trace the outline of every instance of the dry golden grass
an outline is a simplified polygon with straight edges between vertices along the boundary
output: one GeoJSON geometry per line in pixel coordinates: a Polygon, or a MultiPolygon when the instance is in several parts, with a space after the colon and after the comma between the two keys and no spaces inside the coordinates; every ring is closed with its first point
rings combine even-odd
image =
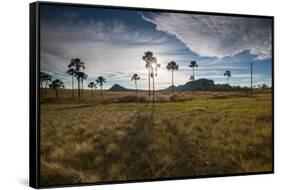
{"type": "Polygon", "coordinates": [[[120,180],[161,178],[168,177],[228,174],[248,172],[272,171],[272,100],[270,91],[259,91],[251,95],[244,92],[211,92],[179,93],[172,95],[168,93],[157,93],[155,104],[148,103],[146,94],[142,93],[136,98],[134,93],[117,93],[105,92],[105,96],[101,97],[96,93],[92,98],[89,91],[85,91],[84,97],[79,100],[70,98],[69,91],[64,90],[58,99],[52,98],[51,94],[41,100],[41,185],[47,185],[120,180]]]}

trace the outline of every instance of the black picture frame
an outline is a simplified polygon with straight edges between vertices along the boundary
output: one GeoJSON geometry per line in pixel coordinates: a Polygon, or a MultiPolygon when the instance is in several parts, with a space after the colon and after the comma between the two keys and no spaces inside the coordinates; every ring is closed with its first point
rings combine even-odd
{"type": "Polygon", "coordinates": [[[30,79],[29,83],[30,87],[29,96],[29,121],[30,125],[29,132],[29,187],[38,188],[64,187],[75,186],[96,185],[103,184],[116,184],[120,183],[143,182],[174,180],[201,178],[210,178],[217,177],[238,176],[252,175],[265,174],[274,174],[274,17],[272,16],[255,15],[227,13],[209,12],[204,12],[180,10],[173,10],[150,8],[135,7],[111,6],[71,3],[45,2],[35,2],[30,4],[29,14],[30,16],[29,30],[30,44],[29,50],[30,54],[30,79]],[[263,172],[235,173],[216,175],[206,175],[190,177],[191,176],[174,177],[150,179],[134,180],[127,180],[99,182],[56,185],[50,185],[44,186],[40,185],[40,94],[39,74],[40,72],[40,5],[72,6],[75,7],[87,7],[124,10],[147,11],[152,11],[174,13],[214,15],[237,17],[246,17],[271,19],[272,23],[272,170],[263,172]]]}

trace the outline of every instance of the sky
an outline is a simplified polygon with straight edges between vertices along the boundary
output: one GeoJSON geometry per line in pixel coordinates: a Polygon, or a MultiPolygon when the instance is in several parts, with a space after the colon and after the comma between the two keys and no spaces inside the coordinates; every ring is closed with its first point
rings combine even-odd
{"type": "Polygon", "coordinates": [[[190,62],[195,60],[199,66],[195,70],[195,79],[204,78],[213,80],[217,84],[226,84],[226,79],[223,73],[227,70],[231,71],[230,85],[250,86],[250,62],[253,62],[253,81],[254,85],[265,83],[271,87],[272,61],[272,20],[265,18],[241,17],[222,16],[143,11],[111,9],[73,6],[41,5],[40,11],[40,57],[41,71],[48,73],[55,79],[61,79],[67,88],[71,88],[71,77],[66,72],[68,68],[67,66],[72,58],[79,58],[84,62],[86,67],[84,71],[88,76],[85,86],[99,76],[103,76],[106,80],[103,89],[108,89],[115,83],[133,89],[134,83],[130,77],[136,72],[140,77],[138,84],[139,89],[148,89],[148,72],[142,59],[145,51],[152,51],[157,58],[160,68],[154,82],[156,89],[163,89],[170,86],[172,74],[165,68],[170,61],[174,61],[179,65],[179,69],[175,72],[175,85],[181,85],[187,83],[193,71],[189,66],[190,62]]]}

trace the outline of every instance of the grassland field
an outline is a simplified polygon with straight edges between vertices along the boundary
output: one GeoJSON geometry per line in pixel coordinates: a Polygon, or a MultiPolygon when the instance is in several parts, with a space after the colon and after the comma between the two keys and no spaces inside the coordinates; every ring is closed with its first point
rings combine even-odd
{"type": "Polygon", "coordinates": [[[252,94],[237,91],[229,92],[178,92],[174,94],[156,92],[156,99],[154,104],[147,100],[147,93],[141,93],[137,96],[133,93],[104,92],[104,96],[101,97],[99,91],[94,92],[94,97],[91,96],[91,91],[85,90],[82,98],[75,97],[71,98],[71,90],[60,90],[58,99],[54,97],[54,93],[48,89],[45,97],[41,97],[40,103],[41,143],[40,157],[41,185],[66,184],[120,180],[130,180],[190,176],[227,174],[272,171],[272,97],[271,90],[257,90],[252,94]]]}

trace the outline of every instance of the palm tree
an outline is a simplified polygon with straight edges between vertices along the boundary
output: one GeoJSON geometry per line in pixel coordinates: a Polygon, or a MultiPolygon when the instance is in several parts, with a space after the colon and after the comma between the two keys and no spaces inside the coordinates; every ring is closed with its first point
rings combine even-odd
{"type": "Polygon", "coordinates": [[[47,88],[48,84],[48,83],[52,81],[52,76],[44,72],[40,72],[40,88],[42,89],[41,92],[42,96],[45,96],[45,89],[47,88]],[[42,84],[46,83],[45,84],[45,85],[42,84]]]}
{"type": "Polygon", "coordinates": [[[160,69],[160,64],[157,64],[157,60],[156,57],[153,63],[152,61],[151,70],[151,76],[153,80],[153,104],[155,100],[155,78],[157,75],[157,71],[159,67],[160,69]]]}
{"type": "Polygon", "coordinates": [[[75,77],[77,78],[79,86],[78,84],[78,96],[81,97],[79,96],[83,95],[83,80],[86,80],[87,76],[84,72],[75,72],[75,77]],[[81,94],[81,90],[82,88],[82,92],[81,94]],[[81,83],[81,88],[80,86],[81,83]]]}
{"type": "Polygon", "coordinates": [[[87,75],[83,72],[81,73],[83,73],[81,78],[82,90],[82,97],[83,95],[83,81],[87,79],[88,75],[87,75]]]}
{"type": "Polygon", "coordinates": [[[75,59],[71,59],[70,64],[67,66],[71,69],[72,67],[74,71],[74,76],[76,77],[78,84],[77,82],[78,88],[78,97],[82,96],[81,95],[81,90],[80,88],[81,84],[80,86],[81,81],[84,81],[82,80],[81,79],[81,74],[76,74],[82,71],[81,70],[81,69],[85,69],[85,65],[84,62],[83,62],[78,58],[73,58],[75,59]]]}
{"type": "Polygon", "coordinates": [[[226,72],[225,70],[224,76],[226,76],[227,82],[227,86],[228,84],[228,80],[231,76],[231,73],[228,69],[226,72]]]}
{"type": "Polygon", "coordinates": [[[174,93],[174,70],[178,70],[179,66],[175,63],[177,62],[172,61],[168,63],[166,68],[167,68],[169,72],[171,69],[172,73],[172,93],[174,93]]]}
{"type": "Polygon", "coordinates": [[[106,81],[104,77],[103,76],[99,76],[96,80],[96,83],[100,85],[101,89],[100,93],[101,91],[101,97],[103,94],[103,90],[102,89],[103,83],[106,83],[106,81]]]}
{"type": "Polygon", "coordinates": [[[69,71],[68,69],[66,73],[70,75],[71,77],[72,75],[72,97],[74,97],[74,80],[75,72],[74,68],[70,68],[69,71]]]}
{"type": "Polygon", "coordinates": [[[152,64],[156,62],[157,62],[157,61],[156,57],[154,57],[152,52],[150,51],[146,51],[145,53],[144,51],[144,56],[142,58],[145,62],[145,66],[147,70],[148,68],[148,89],[149,87],[148,94],[150,100],[151,91],[150,93],[150,80],[152,69],[152,64]]]}
{"type": "Polygon", "coordinates": [[[90,87],[92,91],[92,97],[93,95],[93,88],[95,88],[96,90],[97,86],[96,88],[97,84],[94,82],[90,82],[88,85],[89,89],[90,87]]]}
{"type": "Polygon", "coordinates": [[[49,86],[51,88],[55,90],[56,98],[58,97],[58,92],[60,88],[64,88],[64,85],[62,81],[58,79],[54,80],[52,82],[49,86]]]}
{"type": "Polygon", "coordinates": [[[193,80],[195,80],[194,68],[199,66],[198,65],[196,62],[197,61],[191,61],[189,67],[193,68],[193,80]]]}
{"type": "Polygon", "coordinates": [[[140,80],[140,76],[139,78],[138,74],[135,73],[135,75],[134,73],[131,79],[132,80],[134,80],[136,91],[136,96],[138,92],[137,85],[137,80],[140,80]]]}

